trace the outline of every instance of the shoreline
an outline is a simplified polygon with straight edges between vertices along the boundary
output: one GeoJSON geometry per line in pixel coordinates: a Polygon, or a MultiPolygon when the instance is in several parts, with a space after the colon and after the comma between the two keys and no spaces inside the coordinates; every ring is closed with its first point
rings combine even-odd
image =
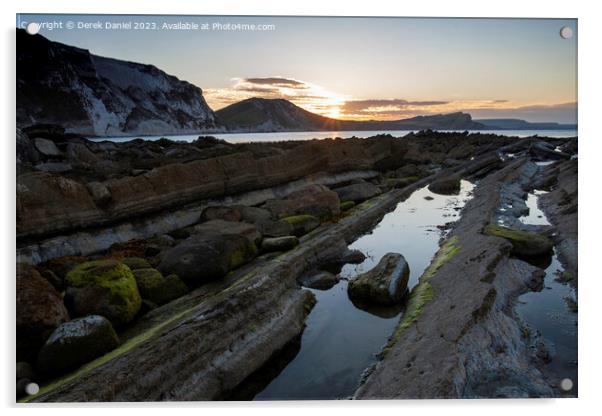
{"type": "MultiPolygon", "coordinates": [[[[435,298],[419,305],[415,319],[403,315],[381,361],[377,363],[354,396],[358,398],[493,397],[497,394],[533,394],[544,398],[555,394],[532,361],[516,320],[506,309],[535,275],[538,268],[508,255],[510,244],[504,238],[482,235],[482,229],[499,214],[502,189],[528,188],[548,170],[528,161],[553,157],[570,167],[576,140],[569,138],[535,138],[516,140],[503,135],[425,132],[406,139],[387,136],[333,141],[229,144],[219,140],[196,144],[170,141],[102,145],[85,139],[20,137],[17,243],[21,253],[47,253],[29,256],[41,272],[58,272],[54,265],[62,258],[127,260],[131,256],[141,256],[160,270],[169,254],[196,238],[216,219],[207,216],[210,208],[218,206],[222,230],[212,238],[221,238],[226,228],[245,240],[255,233],[271,236],[267,226],[281,225],[282,219],[231,219],[232,212],[254,209],[257,213],[284,209],[296,221],[304,216],[325,215],[313,228],[300,233],[297,247],[278,253],[255,252],[220,279],[191,288],[188,294],[143,313],[119,333],[121,346],[51,384],[27,401],[116,400],[205,400],[225,398],[286,345],[300,336],[314,299],[297,281],[303,274],[345,257],[350,243],[370,230],[389,212],[418,188],[455,178],[478,180],[474,198],[462,209],[460,218],[446,237],[454,254],[444,260],[446,242],[415,290],[431,284],[435,298]],[[499,371],[517,372],[526,366],[530,370],[517,385],[519,390],[506,389],[501,381],[475,381],[499,371]],[[44,145],[47,155],[36,156],[48,163],[70,163],[71,169],[63,172],[39,172],[39,163],[29,151],[44,145]],[[343,187],[363,192],[348,211],[343,212],[343,187]],[[509,337],[493,350],[483,344],[497,331],[509,337]],[[449,359],[457,356],[469,357],[464,364],[449,359]],[[92,154],[97,159],[93,165],[83,161],[92,154]],[[491,362],[501,362],[499,369],[487,367],[491,362]]],[[[574,179],[568,170],[561,181],[569,187],[574,179]]],[[[564,232],[572,232],[573,222],[564,222],[564,232]]],[[[557,206],[564,193],[549,204],[557,206]]]]}

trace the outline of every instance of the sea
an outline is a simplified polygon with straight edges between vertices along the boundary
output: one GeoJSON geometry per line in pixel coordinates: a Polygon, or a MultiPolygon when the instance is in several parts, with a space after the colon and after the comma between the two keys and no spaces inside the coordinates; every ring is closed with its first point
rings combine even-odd
{"type": "MultiPolygon", "coordinates": [[[[361,138],[365,138],[381,134],[389,134],[396,137],[402,137],[413,131],[385,130],[372,130],[370,131],[326,131],[292,132],[248,133],[235,133],[219,134],[203,133],[180,135],[132,136],[112,137],[94,137],[89,139],[99,141],[106,140],[116,142],[125,142],[140,138],[145,140],[154,141],[162,138],[166,138],[177,141],[190,142],[195,140],[200,136],[212,136],[233,143],[264,142],[274,142],[292,140],[301,140],[347,138],[356,137],[361,138]]],[[[468,133],[478,133],[502,135],[521,138],[534,136],[558,138],[577,136],[577,130],[473,130],[468,133]]]]}

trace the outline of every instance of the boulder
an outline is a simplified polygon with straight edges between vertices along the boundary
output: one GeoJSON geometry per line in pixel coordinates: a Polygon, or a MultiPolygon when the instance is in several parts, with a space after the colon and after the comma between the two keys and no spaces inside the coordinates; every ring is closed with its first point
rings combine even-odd
{"type": "Polygon", "coordinates": [[[149,267],[134,270],[133,272],[142,298],[160,306],[184,295],[188,292],[188,288],[180,278],[174,274],[165,277],[157,270],[149,267]]]}
{"type": "Polygon", "coordinates": [[[58,327],[50,336],[40,351],[38,359],[38,368],[43,372],[49,374],[59,374],[78,367],[116,348],[119,344],[118,338],[110,322],[102,316],[91,315],[67,322],[58,327]]]}
{"type": "Polygon", "coordinates": [[[270,211],[266,209],[257,207],[242,206],[238,206],[238,209],[241,215],[241,221],[249,223],[256,224],[271,220],[272,219],[272,215],[270,211]]]}
{"type": "Polygon", "coordinates": [[[259,245],[262,239],[262,235],[255,225],[247,223],[222,220],[211,220],[197,225],[192,228],[193,232],[197,234],[214,234],[237,235],[242,236],[246,238],[255,245],[259,245]]]}
{"type": "Polygon", "coordinates": [[[427,187],[431,192],[442,195],[447,195],[458,194],[460,190],[461,186],[460,182],[461,180],[460,176],[455,174],[444,176],[436,179],[427,187]]]}
{"type": "Polygon", "coordinates": [[[512,243],[512,253],[520,257],[533,257],[549,255],[553,249],[553,242],[545,235],[534,232],[530,232],[519,230],[515,230],[505,227],[493,224],[491,224],[485,227],[484,232],[487,235],[495,236],[504,238],[512,243]]]}
{"type": "Polygon", "coordinates": [[[292,235],[293,230],[290,224],[281,220],[272,220],[272,213],[268,210],[263,208],[242,206],[237,206],[241,214],[241,221],[255,225],[259,231],[263,234],[264,237],[282,237],[292,235]]]}
{"type": "Polygon", "coordinates": [[[406,290],[410,272],[408,263],[402,255],[397,253],[387,253],[374,268],[369,271],[355,277],[349,281],[348,290],[349,297],[355,301],[370,304],[374,304],[386,306],[400,303],[406,290]]]}
{"type": "Polygon", "coordinates": [[[357,183],[334,189],[338,196],[341,201],[352,201],[356,203],[359,203],[371,198],[381,193],[380,189],[376,186],[368,182],[362,183],[357,183]]]}
{"type": "Polygon", "coordinates": [[[39,138],[35,138],[34,141],[34,145],[38,152],[45,156],[50,157],[57,157],[61,156],[61,152],[54,143],[53,141],[47,139],[39,138]]]}
{"type": "Polygon", "coordinates": [[[43,344],[49,335],[62,323],[70,319],[59,292],[31,266],[26,264],[18,263],[16,277],[16,334],[17,360],[27,360],[36,357],[38,350],[43,344]]]}
{"type": "Polygon", "coordinates": [[[206,208],[202,211],[201,218],[202,221],[217,220],[223,220],[236,222],[241,220],[242,216],[240,210],[235,206],[211,206],[206,208]]]}
{"type": "Polygon", "coordinates": [[[320,220],[314,216],[310,215],[297,215],[283,218],[283,222],[284,221],[290,224],[293,228],[292,234],[298,237],[302,236],[308,233],[316,228],[320,225],[320,220]]]}
{"type": "Polygon", "coordinates": [[[103,315],[115,325],[122,325],[128,323],[135,317],[141,306],[141,299],[133,273],[124,263],[111,259],[92,261],[80,264],[67,274],[65,281],[67,288],[65,296],[65,302],[75,316],[83,316],[91,314],[103,315]]]}
{"type": "Polygon", "coordinates": [[[299,278],[298,283],[303,286],[314,289],[327,290],[331,288],[339,282],[340,280],[339,276],[326,271],[318,271],[318,272],[307,274],[299,278]]]}
{"type": "Polygon", "coordinates": [[[262,252],[286,251],[291,249],[295,247],[299,244],[299,239],[295,236],[283,236],[285,237],[267,238],[262,241],[261,248],[262,252]]]}
{"type": "Polygon", "coordinates": [[[288,222],[281,219],[276,221],[268,221],[261,223],[257,225],[262,234],[267,237],[282,237],[287,236],[293,234],[293,226],[288,222]]]}
{"type": "Polygon", "coordinates": [[[322,185],[311,185],[292,193],[283,199],[275,199],[266,201],[265,206],[272,214],[274,218],[281,218],[299,215],[311,215],[322,220],[327,220],[335,216],[339,215],[340,211],[339,207],[340,203],[339,198],[335,192],[322,185]]]}
{"type": "Polygon", "coordinates": [[[257,254],[257,249],[250,239],[240,234],[221,234],[210,232],[192,236],[184,241],[163,253],[158,268],[163,274],[176,274],[188,285],[192,287],[223,277],[231,270],[252,260],[257,254]]]}

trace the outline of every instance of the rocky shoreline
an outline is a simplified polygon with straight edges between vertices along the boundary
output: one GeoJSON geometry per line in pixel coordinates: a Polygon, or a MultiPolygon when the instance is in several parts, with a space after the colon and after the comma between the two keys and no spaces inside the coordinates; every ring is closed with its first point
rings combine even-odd
{"type": "MultiPolygon", "coordinates": [[[[17,203],[18,306],[17,317],[18,359],[38,374],[26,377],[42,383],[40,394],[26,398],[33,401],[130,401],[227,399],[245,381],[288,344],[298,339],[315,300],[298,282],[332,269],[331,265],[353,261],[347,245],[370,230],[389,211],[419,188],[429,185],[434,192],[452,192],[461,178],[478,181],[474,199],[467,205],[420,284],[413,289],[398,328],[377,363],[356,393],[355,398],[482,397],[557,396],[553,382],[544,376],[512,310],[513,301],[538,277],[538,268],[517,257],[516,235],[485,235],[485,226],[499,223],[506,188],[527,190],[548,182],[550,191],[541,202],[557,231],[525,229],[524,233],[551,236],[576,284],[576,159],[576,139],[521,139],[482,134],[421,132],[397,139],[391,136],[298,142],[231,144],[205,136],[190,144],[171,141],[93,142],[47,126],[18,132],[17,203]],[[86,339],[103,339],[106,347],[70,363],[48,367],[43,358],[68,353],[55,345],[74,345],[86,339]],[[532,160],[561,160],[548,168],[537,167],[532,160]],[[70,340],[65,333],[87,334],[70,340]],[[115,345],[108,325],[118,339],[115,345]]],[[[401,285],[398,277],[392,302],[401,302],[401,285]]]]}

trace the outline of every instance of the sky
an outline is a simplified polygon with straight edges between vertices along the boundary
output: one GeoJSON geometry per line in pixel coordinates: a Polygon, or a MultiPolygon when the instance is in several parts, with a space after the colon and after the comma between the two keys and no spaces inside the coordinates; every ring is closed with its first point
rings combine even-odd
{"type": "Polygon", "coordinates": [[[519,118],[535,122],[577,123],[577,21],[573,19],[475,19],[276,17],[52,15],[17,15],[17,26],[33,21],[41,24],[40,34],[52,40],[87,49],[98,55],[154,65],[170,74],[199,86],[210,107],[215,110],[249,97],[285,98],[310,111],[333,118],[364,120],[392,120],[424,115],[464,111],[476,118],[519,118]],[[573,37],[567,40],[560,36],[560,29],[566,26],[572,29],[573,37]],[[191,29],[176,28],[178,23],[200,25],[191,29]],[[93,22],[98,22],[101,28],[80,27],[93,22]],[[122,24],[121,28],[107,27],[107,23],[122,24]],[[67,28],[69,21],[76,27],[67,28]]]}

